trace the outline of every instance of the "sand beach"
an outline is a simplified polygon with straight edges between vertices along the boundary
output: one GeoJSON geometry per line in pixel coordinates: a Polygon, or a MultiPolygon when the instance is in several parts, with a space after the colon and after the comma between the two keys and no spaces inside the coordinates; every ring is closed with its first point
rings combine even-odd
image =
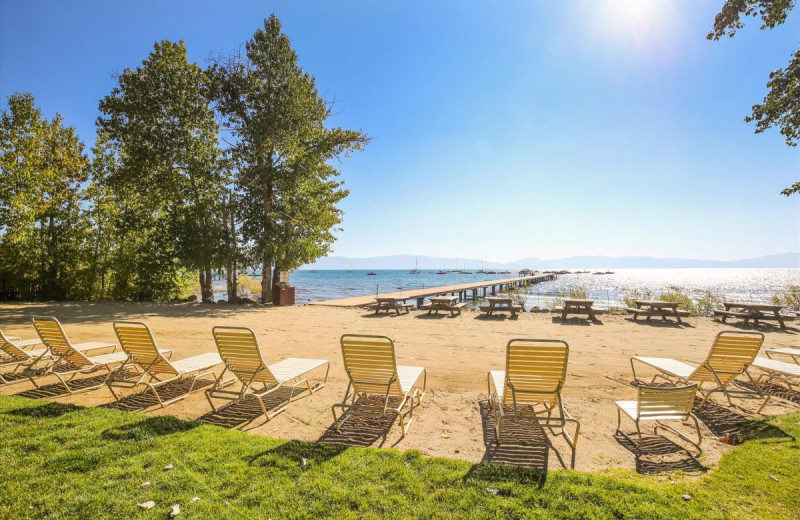
{"type": "MultiPolygon", "coordinates": [[[[323,358],[332,362],[327,386],[312,395],[301,397],[285,412],[265,423],[263,415],[242,426],[249,434],[291,439],[417,450],[426,455],[460,458],[473,462],[491,461],[557,469],[569,460],[569,450],[561,438],[549,436],[552,449],[541,433],[530,429],[516,430],[521,446],[497,449],[487,412],[487,370],[503,368],[506,342],[513,338],[555,338],[567,341],[570,347],[568,378],[562,394],[569,411],[582,423],[575,469],[582,471],[633,468],[645,473],[678,470],[699,473],[714,466],[731,446],[727,434],[756,415],[757,401],[737,400],[744,410],[715,406],[725,399],[716,394],[700,416],[704,452],[697,461],[664,437],[647,436],[645,452],[638,458],[623,438],[615,437],[616,411],[614,400],[636,399],[629,359],[635,355],[670,357],[690,363],[702,362],[716,334],[724,330],[759,330],[766,336],[763,348],[800,347],[800,330],[795,323],[782,331],[775,325],[744,327],[696,317],[685,319],[684,324],[635,321],[623,315],[602,316],[598,324],[575,318],[563,321],[553,313],[522,313],[517,320],[502,316],[489,318],[470,310],[459,316],[430,316],[416,310],[407,315],[375,315],[363,309],[307,306],[276,307],[191,304],[98,302],[94,303],[0,303],[0,325],[4,333],[29,338],[36,337],[30,322],[32,316],[57,316],[73,342],[104,341],[118,343],[111,325],[114,320],[141,320],[150,326],[161,348],[173,349],[173,359],[216,350],[210,329],[217,325],[247,326],[255,331],[268,364],[289,357],[323,358]],[[347,382],[338,341],[343,333],[378,334],[394,338],[399,364],[424,366],[428,372],[428,391],[405,439],[396,423],[357,419],[348,422],[339,434],[332,429],[331,405],[342,399],[347,382]]],[[[163,409],[153,407],[150,399],[127,397],[113,407],[151,414],[168,414],[184,419],[198,419],[225,427],[237,426],[258,413],[248,402],[213,414],[201,390],[188,397],[163,409]]],[[[36,390],[29,382],[0,387],[0,394],[52,398],[82,406],[111,406],[113,396],[104,388],[72,396],[53,394],[51,389],[36,390]]],[[[764,410],[765,416],[797,411],[800,399],[793,393],[794,402],[774,397],[764,410]]],[[[678,429],[690,434],[691,428],[678,425],[678,429]]]]}

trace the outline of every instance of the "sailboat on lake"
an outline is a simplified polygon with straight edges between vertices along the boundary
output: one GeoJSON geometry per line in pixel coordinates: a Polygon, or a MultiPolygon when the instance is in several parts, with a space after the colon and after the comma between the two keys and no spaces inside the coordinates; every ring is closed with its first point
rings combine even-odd
{"type": "Polygon", "coordinates": [[[409,273],[410,274],[419,274],[420,272],[418,268],[418,256],[415,260],[415,265],[414,269],[410,270],[409,273]]]}

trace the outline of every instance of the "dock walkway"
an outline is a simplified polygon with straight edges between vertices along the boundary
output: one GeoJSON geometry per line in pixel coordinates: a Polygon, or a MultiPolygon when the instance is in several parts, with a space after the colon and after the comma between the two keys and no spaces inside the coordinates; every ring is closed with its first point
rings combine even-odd
{"type": "MultiPolygon", "coordinates": [[[[527,286],[556,279],[556,274],[536,274],[533,275],[479,282],[412,289],[394,292],[380,293],[380,297],[390,297],[417,301],[417,307],[423,305],[425,298],[447,294],[457,295],[460,301],[467,300],[468,291],[472,291],[472,300],[486,297],[490,290],[492,295],[505,289],[527,286]]],[[[363,307],[374,303],[376,294],[312,302],[307,305],[343,307],[363,307]]]]}

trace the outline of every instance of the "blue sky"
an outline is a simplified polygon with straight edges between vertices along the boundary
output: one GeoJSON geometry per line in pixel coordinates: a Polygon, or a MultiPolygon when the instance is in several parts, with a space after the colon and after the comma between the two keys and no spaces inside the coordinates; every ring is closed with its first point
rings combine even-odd
{"type": "Polygon", "coordinates": [[[781,28],[763,32],[752,18],[735,38],[714,42],[704,39],[723,0],[630,0],[539,2],[428,1],[356,2],[255,2],[143,1],[138,2],[3,0],[0,4],[0,95],[4,100],[15,91],[32,92],[47,118],[59,111],[90,148],[94,140],[98,101],[113,89],[113,72],[140,65],[158,39],[186,40],[191,59],[204,66],[209,56],[240,47],[272,12],[277,14],[299,55],[301,66],[315,76],[322,95],[338,102],[334,124],[360,129],[374,138],[366,151],[347,158],[341,166],[350,195],[342,205],[345,215],[335,254],[356,257],[397,254],[470,257],[504,261],[530,256],[549,258],[586,254],[734,259],[800,250],[800,197],[785,198],[778,192],[800,178],[800,150],[787,147],[776,130],[758,135],[742,119],[764,97],[769,71],[785,66],[800,37],[799,7],[781,28]]]}

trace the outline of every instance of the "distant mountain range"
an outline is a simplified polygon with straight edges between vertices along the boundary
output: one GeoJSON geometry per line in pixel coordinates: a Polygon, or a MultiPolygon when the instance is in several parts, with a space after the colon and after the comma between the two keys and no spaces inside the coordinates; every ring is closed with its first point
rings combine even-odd
{"type": "MultiPolygon", "coordinates": [[[[531,257],[505,263],[483,261],[484,269],[497,269],[501,268],[516,269],[526,268],[541,269],[633,268],[800,268],[800,252],[791,252],[748,259],[727,261],[637,256],[612,257],[604,256],[577,256],[555,259],[543,259],[531,257]]],[[[391,255],[365,258],[352,258],[333,256],[319,259],[314,265],[313,269],[412,269],[418,261],[419,269],[442,269],[449,270],[460,269],[479,270],[482,264],[480,259],[471,259],[405,255],[391,255]]],[[[312,269],[309,264],[301,269],[312,269]]]]}

